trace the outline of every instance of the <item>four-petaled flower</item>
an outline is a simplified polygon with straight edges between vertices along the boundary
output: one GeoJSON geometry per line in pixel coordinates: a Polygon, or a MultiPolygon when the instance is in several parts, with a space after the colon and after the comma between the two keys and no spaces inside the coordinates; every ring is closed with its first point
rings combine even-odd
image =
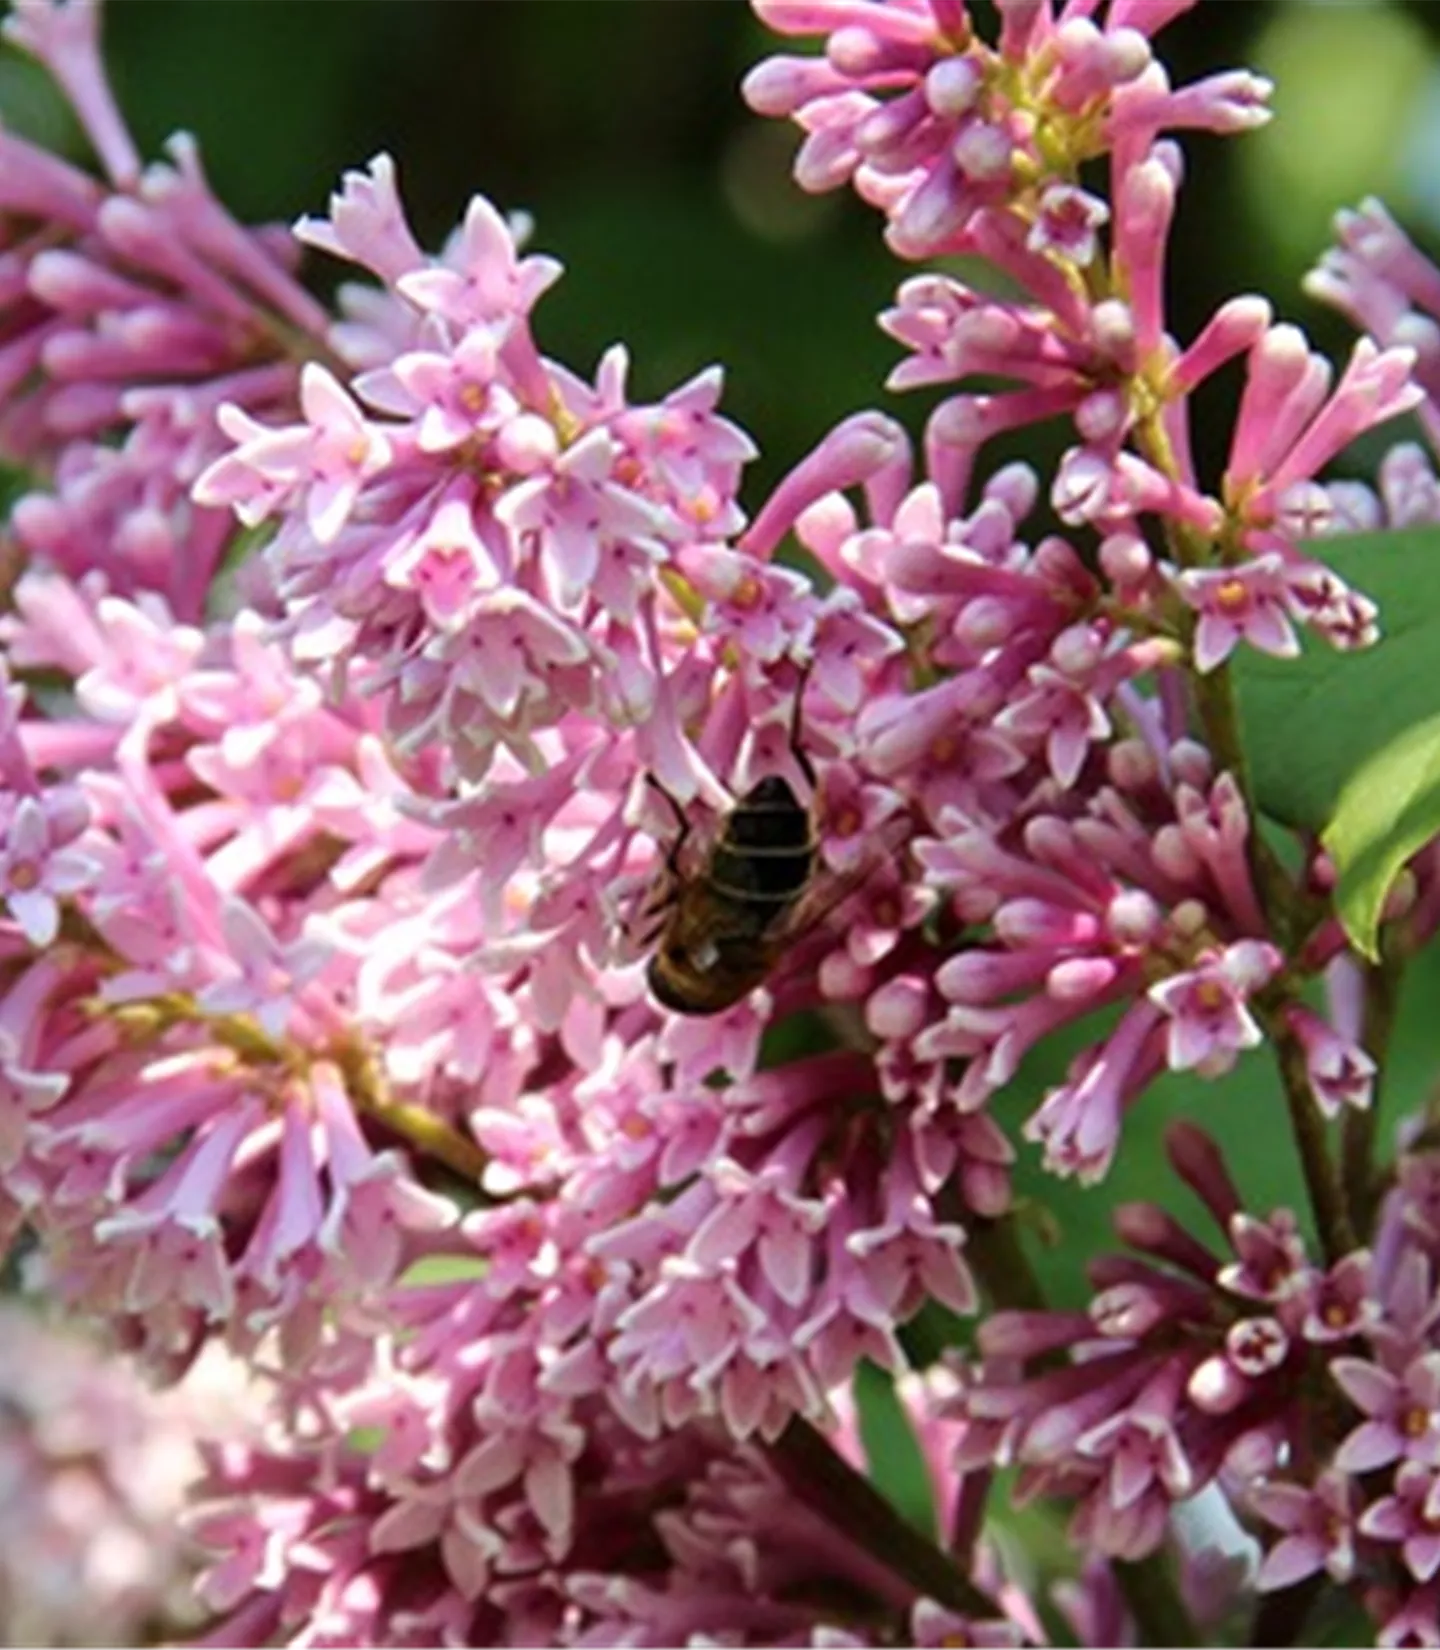
{"type": "Polygon", "coordinates": [[[1238,1053],[1262,1042],[1262,1031],[1247,1007],[1248,999],[1274,977],[1284,961],[1279,951],[1266,941],[1242,940],[1200,957],[1194,967],[1149,987],[1149,998],[1171,1018],[1167,1040],[1167,1062],[1173,1070],[1195,1069],[1212,1076],[1230,1069],[1238,1053]]]}
{"type": "Polygon", "coordinates": [[[1289,617],[1290,586],[1280,555],[1271,552],[1243,565],[1220,569],[1185,569],[1173,579],[1184,601],[1198,613],[1194,644],[1195,665],[1200,672],[1209,673],[1223,663],[1241,640],[1276,657],[1289,658],[1299,654],[1299,643],[1289,617]]]}

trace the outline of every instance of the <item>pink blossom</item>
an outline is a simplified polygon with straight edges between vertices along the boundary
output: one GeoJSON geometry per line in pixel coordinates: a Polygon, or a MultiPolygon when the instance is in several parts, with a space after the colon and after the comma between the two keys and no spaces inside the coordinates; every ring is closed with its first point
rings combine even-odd
{"type": "Polygon", "coordinates": [[[85,830],[89,814],[82,795],[53,792],[43,799],[24,795],[14,804],[0,849],[0,893],[9,912],[33,946],[46,947],[55,939],[60,923],[60,899],[73,894],[90,882],[90,868],[85,856],[69,847],[85,830]]]}
{"type": "Polygon", "coordinates": [[[1336,1465],[1349,1472],[1365,1471],[1402,1459],[1430,1466],[1440,1465],[1440,1414],[1437,1410],[1437,1396],[1440,1392],[1440,1353],[1426,1353],[1395,1373],[1360,1358],[1346,1357],[1333,1360],[1329,1371],[1348,1399],[1367,1417],[1345,1440],[1336,1455],[1336,1465]]]}
{"type": "Polygon", "coordinates": [[[1385,1648],[1414,1644],[1440,1644],[1440,1588],[1433,1583],[1409,1592],[1401,1603],[1393,1598],[1380,1599],[1381,1609],[1388,1616],[1377,1635],[1377,1644],[1385,1648]]]}
{"type": "Polygon", "coordinates": [[[1056,20],[1047,6],[1004,15],[995,47],[978,38],[963,6],[942,4],[900,11],[790,4],[787,0],[758,0],[761,18],[780,33],[828,35],[824,59],[773,58],[752,71],[743,89],[752,106],[766,114],[790,115],[808,135],[795,165],[800,186],[821,191],[851,180],[862,198],[880,207],[891,221],[890,242],[903,257],[919,257],[956,247],[978,216],[1008,207],[1019,178],[1041,159],[1032,136],[1038,126],[1072,134],[1075,163],[1100,152],[1111,137],[1107,122],[1129,131],[1142,122],[1237,129],[1262,117],[1253,107],[1264,83],[1188,88],[1172,97],[1125,102],[1131,85],[1168,86],[1142,30],[1163,24],[1163,14],[1128,28],[1110,19],[1103,28],[1085,15],[1056,20]],[[1233,112],[1249,101],[1248,119],[1233,112]]]}
{"type": "Polygon", "coordinates": [[[6,1503],[3,1569],[7,1617],[15,1634],[37,1643],[100,1638],[136,1643],[158,1622],[175,1635],[198,1632],[203,1614],[193,1595],[194,1567],[178,1526],[188,1485],[201,1469],[204,1439],[240,1440],[260,1418],[261,1391],[236,1362],[213,1347],[177,1387],[162,1395],[149,1389],[132,1365],[74,1332],[60,1330],[13,1303],[5,1311],[0,1383],[5,1395],[0,1447],[17,1498],[6,1503]]]}
{"type": "Polygon", "coordinates": [[[1255,1486],[1248,1495],[1252,1505],[1268,1523],[1284,1532],[1267,1554],[1255,1585],[1261,1590],[1288,1587],[1323,1567],[1337,1581],[1347,1581],[1354,1571],[1357,1498],[1354,1482],[1337,1471],[1320,1476],[1313,1488],[1278,1481],[1255,1486]]]}
{"type": "Polygon", "coordinates": [[[1326,1116],[1335,1116],[1344,1104],[1364,1111],[1371,1103],[1375,1063],[1365,1051],[1342,1037],[1320,1017],[1301,1005],[1294,1005],[1286,1010],[1286,1020],[1304,1051],[1311,1084],[1317,1103],[1326,1116]]]}
{"type": "MultiPolygon", "coordinates": [[[[1187,343],[1166,321],[1166,263],[1186,159],[1166,131],[1240,131],[1263,121],[1268,84],[1240,69],[1173,88],[1152,40],[1187,0],[1006,1],[987,40],[960,0],[759,0],[762,21],[823,40],[823,57],[772,59],[747,82],[756,104],[798,121],[804,186],[856,185],[903,258],[955,253],[987,273],[906,279],[882,322],[903,352],[892,385],[939,391],[918,442],[879,412],[844,419],[744,515],[739,485],[754,444],[723,415],[717,367],[644,402],[616,345],[584,376],[540,350],[531,316],[560,266],[525,249],[530,227],[478,196],[434,255],[409,228],[388,157],[350,175],[300,237],[351,265],[331,312],[293,280],[294,242],[228,217],[184,138],[143,174],[98,79],[93,13],[26,4],[14,27],[56,71],[100,149],[107,185],[0,134],[11,326],[0,349],[0,444],[32,477],[13,524],[20,571],[0,637],[16,678],[1,702],[0,1236],[23,1235],[23,1280],[173,1377],[215,1339],[274,1373],[277,1406],[266,1444],[215,1448],[196,1514],[214,1643],[1039,1642],[1043,1625],[991,1540],[999,1493],[1066,1506],[1086,1568],[1072,1612],[1088,1629],[1135,1637],[1111,1567],[1172,1551],[1198,1631],[1237,1636],[1234,1567],[1196,1546],[1193,1503],[1254,1505],[1279,1531],[1262,1580],[1353,1579],[1389,1634],[1427,1629],[1440,1192],[1419,1136],[1390,1176],[1350,1128],[1343,1174],[1305,1137],[1320,1256],[1299,1213],[1248,1209],[1214,1141],[1172,1124],[1166,1149],[1215,1230],[1201,1236],[1153,1201],[1115,1211],[1123,1252],[1086,1255],[1092,1293],[1055,1309],[1005,1257],[1017,1123],[1053,1174],[1103,1178],[1166,1067],[1219,1078],[1267,1034],[1325,1114],[1367,1103],[1378,1071],[1359,1045],[1365,962],[1345,949],[1324,855],[1272,856],[1218,673],[1240,640],[1288,659],[1299,621],[1342,648],[1376,639],[1376,609],[1308,551],[1311,538],[1434,512],[1429,464],[1402,449],[1371,491],[1318,477],[1351,439],[1424,400],[1426,270],[1374,216],[1350,236],[1345,293],[1377,326],[1340,377],[1257,297],[1224,303],[1187,343]],[[755,948],[757,985],[714,1016],[671,1011],[647,987],[646,958],[705,903],[734,949],[755,948]],[[923,1461],[932,1532],[891,1525],[866,1385],[905,1417],[923,1461]],[[1192,453],[1195,391],[1243,356],[1242,400],[1213,497],[1192,453]],[[992,462],[989,438],[1058,416],[1074,431],[1057,466],[992,462]],[[753,835],[766,779],[794,796],[793,879],[753,835]],[[1305,1005],[1321,969],[1335,988],[1330,1020],[1305,1005]]],[[[1422,847],[1393,897],[1416,944],[1434,925],[1436,855],[1422,847]]]]}
{"type": "Polygon", "coordinates": [[[1410,377],[1414,353],[1402,348],[1381,351],[1364,338],[1357,344],[1338,384],[1329,392],[1329,369],[1323,359],[1310,352],[1297,328],[1277,326],[1252,347],[1245,392],[1235,429],[1225,479],[1226,492],[1240,501],[1243,522],[1257,530],[1250,541],[1258,548],[1268,543],[1263,530],[1276,518],[1290,488],[1313,477],[1336,453],[1365,430],[1415,406],[1423,393],[1410,377]]]}
{"type": "Polygon", "coordinates": [[[1437,1494],[1435,1473],[1432,1468],[1408,1460],[1397,1470],[1393,1493],[1377,1500],[1367,1507],[1359,1522],[1360,1533],[1387,1542],[1399,1543],[1406,1567],[1417,1582],[1428,1583],[1440,1568],[1440,1539],[1436,1533],[1437,1494]]]}
{"type": "Polygon", "coordinates": [[[64,5],[51,0],[20,0],[3,26],[7,40],[44,62],[69,99],[114,184],[125,187],[136,181],[140,160],[116,106],[99,56],[99,0],[69,0],[64,5]]]}
{"type": "Polygon", "coordinates": [[[1056,253],[1082,268],[1094,261],[1098,246],[1096,231],[1109,220],[1109,209],[1103,201],[1067,185],[1051,184],[1044,192],[1039,202],[1040,210],[1027,242],[1032,250],[1056,253]]]}
{"type": "Polygon", "coordinates": [[[1280,954],[1268,943],[1244,940],[1203,958],[1197,967],[1150,987],[1149,998],[1171,1018],[1166,1055],[1172,1070],[1198,1068],[1210,1075],[1230,1068],[1237,1053],[1260,1042],[1263,1034],[1246,1006],[1250,993],[1267,983],[1281,964],[1280,954]]]}
{"type": "Polygon", "coordinates": [[[1194,652],[1196,668],[1205,674],[1222,664],[1242,639],[1264,652],[1283,658],[1295,657],[1300,649],[1287,613],[1288,582],[1280,556],[1271,552],[1235,569],[1187,569],[1176,574],[1174,581],[1183,599],[1198,613],[1194,652]]]}
{"type": "Polygon", "coordinates": [[[249,904],[231,899],[221,911],[221,922],[229,952],[224,973],[198,995],[201,1006],[213,1014],[252,1013],[270,1036],[282,1036],[288,1023],[294,992],[317,974],[328,959],[330,949],[322,940],[301,938],[281,944],[249,904]]]}
{"type": "Polygon", "coordinates": [[[356,403],[326,368],[311,362],[301,374],[301,405],[307,422],[276,431],[263,428],[239,408],[227,405],[219,413],[220,426],[237,444],[235,451],[216,461],[195,483],[197,501],[215,506],[233,505],[250,525],[259,522],[294,495],[306,498],[306,522],[321,544],[334,540],[349,518],[364,482],[390,463],[391,445],[381,430],[367,423],[356,403]]]}
{"type": "Polygon", "coordinates": [[[524,316],[562,271],[554,260],[538,256],[516,258],[515,235],[492,205],[481,197],[475,197],[468,206],[459,241],[445,264],[402,274],[396,279],[397,290],[414,303],[462,325],[494,322],[510,315],[524,316]]]}
{"type": "Polygon", "coordinates": [[[341,190],[331,196],[327,219],[300,218],[294,232],[302,240],[338,256],[347,256],[362,264],[388,282],[422,265],[425,258],[409,229],[398,194],[395,163],[388,154],[378,154],[366,170],[345,172],[341,190]]]}
{"type": "Polygon", "coordinates": [[[915,1604],[911,1618],[914,1645],[921,1647],[939,1647],[954,1643],[957,1639],[986,1649],[1017,1646],[1025,1642],[1025,1635],[1018,1624],[1005,1621],[979,1622],[944,1609],[928,1599],[921,1599],[915,1604]]]}

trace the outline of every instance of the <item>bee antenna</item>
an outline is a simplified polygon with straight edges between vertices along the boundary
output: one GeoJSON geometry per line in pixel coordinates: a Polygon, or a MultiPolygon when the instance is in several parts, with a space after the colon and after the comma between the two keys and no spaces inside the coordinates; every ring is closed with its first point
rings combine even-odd
{"type": "Polygon", "coordinates": [[[673,874],[678,874],[679,855],[690,833],[690,821],[685,811],[671,792],[652,773],[647,772],[645,776],[647,781],[665,800],[674,814],[678,833],[666,852],[666,868],[673,874]]]}
{"type": "Polygon", "coordinates": [[[791,753],[813,792],[817,787],[817,777],[812,763],[803,746],[801,735],[803,697],[814,663],[813,655],[800,666],[793,704],[790,732],[790,745],[791,753]]]}

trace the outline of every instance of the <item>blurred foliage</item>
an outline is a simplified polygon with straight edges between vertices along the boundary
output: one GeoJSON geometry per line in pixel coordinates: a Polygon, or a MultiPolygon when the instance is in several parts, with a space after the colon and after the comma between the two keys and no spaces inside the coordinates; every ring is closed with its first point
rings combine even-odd
{"type": "Polygon", "coordinates": [[[866,1470],[874,1485],[923,1533],[933,1540],[941,1540],[932,1484],[921,1447],[888,1373],[866,1360],[857,1366],[853,1383],[866,1470]]]}

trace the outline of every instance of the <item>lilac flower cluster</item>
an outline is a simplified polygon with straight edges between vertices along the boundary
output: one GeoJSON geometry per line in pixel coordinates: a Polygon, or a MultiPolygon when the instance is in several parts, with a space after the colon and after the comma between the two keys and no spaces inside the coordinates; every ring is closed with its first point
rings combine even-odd
{"type": "MultiPolygon", "coordinates": [[[[935,272],[908,275],[880,322],[904,351],[890,388],[942,388],[918,451],[892,418],[862,411],[830,432],[748,519],[738,497],[751,440],[721,415],[718,370],[636,405],[618,346],[588,380],[539,352],[530,313],[561,270],[482,197],[436,255],[415,240],[388,156],[355,173],[295,239],[359,267],[329,313],[297,283],[295,240],[235,222],[207,188],[191,143],[143,170],[104,82],[91,0],[17,0],[6,32],[52,70],[95,147],[104,182],[0,133],[5,314],[0,323],[0,449],[34,475],[7,528],[16,576],[0,626],[0,1214],[27,1279],[172,1377],[219,1339],[274,1380],[277,1428],[262,1441],[216,1443],[193,1516],[213,1643],[1041,1643],[1041,1618],[985,1523],[997,1468],[1018,1466],[1021,1497],[1068,1505],[1085,1569],[1053,1595],[1083,1642],[1146,1639],[1244,1607],[1253,1586],[1184,1529],[1183,1505],[1210,1493],[1268,1544],[1256,1586],[1283,1589],[1324,1568],[1399,1642],[1432,1630],[1435,1390],[1433,1166],[1420,1138],[1381,1198],[1364,1163],[1342,1185],[1325,1135],[1341,1111],[1366,1125],[1380,1051],[1365,1048],[1368,970],[1328,900],[1334,868],[1308,839],[1286,861],[1258,828],[1229,672],[1233,653],[1372,646],[1382,617],[1325,562],[1331,532],[1440,520],[1440,491],[1419,444],[1392,448],[1373,490],[1320,473],[1354,438],[1412,410],[1432,440],[1440,279],[1376,205],[1349,219],[1314,281],[1367,331],[1340,375],[1259,297],[1231,299],[1187,342],[1166,330],[1164,268],[1186,129],[1238,133],[1266,119],[1266,83],[1241,71],[1173,89],[1152,38],[1189,0],[1005,0],[991,45],[958,0],[756,0],[771,28],[824,38],[819,56],[771,58],[746,81],[751,103],[802,126],[801,186],[855,185],[902,259],[974,255],[1008,277],[1004,298],[935,272]],[[1279,1060],[1320,1233],[1314,1261],[1292,1213],[1247,1214],[1212,1142],[1192,1127],[1173,1136],[1175,1165],[1223,1229],[1225,1258],[1148,1204],[1117,1216],[1134,1256],[1097,1258],[1086,1310],[1037,1305],[1009,1215],[1013,1142],[991,1108],[1029,1053],[1070,1025],[1087,1043],[1022,1127],[1054,1174],[1103,1181],[1146,1090],[1166,1070],[1217,1080],[1262,1046],[1279,1060]],[[752,994],[713,1018],[665,1013],[646,991],[640,914],[684,868],[675,833],[707,842],[758,779],[779,775],[811,819],[820,914],[752,994]],[[892,1376],[927,1465],[938,1543],[912,1529],[872,1486],[850,1385],[867,1362],[892,1376]],[[1242,383],[1221,475],[1201,477],[1191,455],[1193,393],[1228,366],[1242,383]],[[1054,418],[1075,434],[1053,476],[983,462],[992,436],[1054,418]],[[1160,1553],[1177,1567],[1165,1609],[1134,1577],[1160,1553]],[[985,1306],[972,1357],[954,1326],[985,1306]],[[792,536],[824,576],[782,559],[792,536]]],[[[1440,857],[1431,845],[1391,901],[1414,946],[1440,926],[1440,857]]]]}

